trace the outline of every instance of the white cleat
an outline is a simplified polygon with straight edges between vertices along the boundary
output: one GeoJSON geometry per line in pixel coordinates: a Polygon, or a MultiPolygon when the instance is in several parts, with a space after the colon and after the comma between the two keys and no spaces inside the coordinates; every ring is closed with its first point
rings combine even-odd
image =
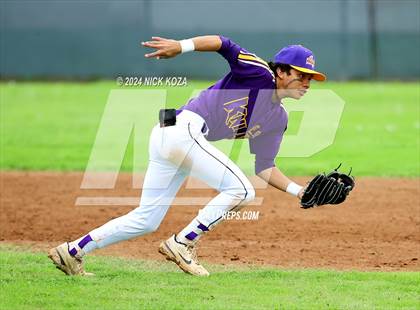
{"type": "Polygon", "coordinates": [[[84,271],[83,266],[83,262],[82,258],[78,255],[74,256],[70,255],[69,250],[69,244],[66,242],[54,248],[50,249],[48,253],[48,257],[52,260],[56,267],[68,275],[72,275],[91,276],[95,274],[89,273],[84,271]]]}
{"type": "Polygon", "coordinates": [[[164,255],[166,259],[175,262],[183,271],[192,275],[201,276],[209,276],[209,272],[199,263],[197,259],[196,254],[194,247],[185,245],[176,241],[176,236],[172,235],[170,238],[160,244],[159,252],[164,255]]]}

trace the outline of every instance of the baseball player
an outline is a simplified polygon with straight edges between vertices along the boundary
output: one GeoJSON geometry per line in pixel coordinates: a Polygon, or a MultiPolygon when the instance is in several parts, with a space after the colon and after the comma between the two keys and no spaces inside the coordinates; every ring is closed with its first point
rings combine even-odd
{"type": "Polygon", "coordinates": [[[254,188],[239,167],[209,142],[224,139],[248,138],[250,151],[255,157],[255,174],[276,188],[302,199],[304,188],[286,177],[275,165],[274,160],[279,150],[283,135],[287,127],[288,115],[281,101],[286,97],[300,99],[309,89],[311,80],[325,81],[325,75],[315,70],[315,59],[312,51],[300,45],[292,45],[285,47],[275,54],[273,62],[268,63],[254,54],[247,51],[228,38],[216,35],[209,35],[180,41],[156,37],[150,41],[142,42],[142,46],[153,49],[144,57],[158,59],[175,57],[180,54],[195,51],[217,52],[229,63],[230,71],[221,79],[177,110],[160,110],[160,123],[153,128],[150,138],[148,168],[146,173],[139,207],[125,215],[112,220],[71,242],[64,243],[50,250],[49,256],[57,267],[69,275],[90,275],[83,270],[82,260],[84,255],[96,249],[155,231],[159,226],[185,178],[190,175],[203,181],[219,192],[185,228],[160,244],[159,251],[165,258],[174,262],[186,273],[199,276],[206,276],[210,273],[198,262],[194,247],[201,237],[222,221],[223,212],[237,210],[255,198],[254,188]]]}

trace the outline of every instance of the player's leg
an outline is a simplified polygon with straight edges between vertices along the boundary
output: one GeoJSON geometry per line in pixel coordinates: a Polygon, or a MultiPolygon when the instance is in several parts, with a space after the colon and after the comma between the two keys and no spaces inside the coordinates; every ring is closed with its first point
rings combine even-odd
{"type": "Polygon", "coordinates": [[[186,174],[175,165],[169,161],[161,157],[161,152],[156,148],[160,145],[152,142],[157,139],[156,128],[152,132],[149,150],[150,159],[143,185],[142,194],[140,202],[140,206],[127,214],[118,218],[114,219],[72,242],[66,243],[50,250],[49,256],[57,266],[67,274],[85,274],[82,267],[82,257],[94,249],[101,248],[120,241],[129,239],[155,231],[159,226],[169,207],[185,178],[186,174]]]}
{"type": "Polygon", "coordinates": [[[222,215],[229,211],[238,210],[249,202],[255,198],[255,191],[249,180],[236,164],[229,159],[226,155],[211,144],[200,134],[194,139],[196,143],[189,154],[193,160],[194,164],[191,170],[191,175],[203,181],[212,187],[219,190],[219,194],[215,197],[199,212],[198,216],[177,235],[179,241],[192,245],[205,233],[221,222],[223,218],[222,215]]]}
{"type": "Polygon", "coordinates": [[[97,247],[101,248],[111,244],[136,237],[153,232],[158,228],[180,187],[185,179],[186,175],[184,172],[168,162],[162,161],[150,161],[145,177],[143,185],[141,198],[139,207],[133,210],[127,214],[118,218],[114,219],[89,233],[92,239],[96,241],[97,247]]]}
{"type": "Polygon", "coordinates": [[[68,275],[89,275],[83,270],[82,261],[82,257],[86,254],[98,248],[146,234],[154,231],[158,228],[179,188],[186,177],[185,173],[168,163],[151,161],[145,176],[140,204],[140,206],[127,214],[112,220],[74,241],[68,243],[64,243],[57,247],[50,250],[49,256],[53,261],[56,266],[68,275]]]}
{"type": "Polygon", "coordinates": [[[210,274],[207,271],[198,261],[196,257],[194,245],[203,233],[208,231],[217,224],[221,222],[222,214],[227,211],[236,210],[255,198],[255,192],[253,187],[247,178],[237,166],[223,153],[209,143],[199,131],[195,130],[200,127],[196,125],[193,131],[188,128],[188,133],[193,143],[184,161],[188,165],[183,168],[189,170],[192,176],[202,180],[212,187],[220,191],[199,214],[193,221],[178,234],[172,236],[161,244],[159,250],[168,259],[172,260],[183,270],[194,275],[205,276],[210,274]]]}

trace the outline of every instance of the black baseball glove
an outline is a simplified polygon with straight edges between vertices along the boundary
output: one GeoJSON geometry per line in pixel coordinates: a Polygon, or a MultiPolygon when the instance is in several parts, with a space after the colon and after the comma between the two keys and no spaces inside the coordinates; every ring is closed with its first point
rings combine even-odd
{"type": "Polygon", "coordinates": [[[328,204],[338,204],[343,203],[349,193],[355,187],[355,181],[351,175],[351,169],[348,175],[339,172],[340,164],[338,167],[328,174],[320,174],[313,178],[304,191],[301,201],[301,206],[305,209],[328,204]]]}

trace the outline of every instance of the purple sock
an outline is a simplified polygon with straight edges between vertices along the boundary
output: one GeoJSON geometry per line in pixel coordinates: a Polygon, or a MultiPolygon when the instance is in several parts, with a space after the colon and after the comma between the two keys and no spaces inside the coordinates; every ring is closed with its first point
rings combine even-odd
{"type": "Polygon", "coordinates": [[[207,227],[195,219],[188,225],[178,234],[177,235],[181,242],[188,244],[195,244],[205,232],[209,231],[208,227],[207,227]]]}
{"type": "Polygon", "coordinates": [[[98,247],[97,243],[93,240],[89,233],[86,235],[74,241],[69,243],[69,254],[73,256],[77,254],[81,256],[83,256],[93,250],[98,248],[98,247]]]}

